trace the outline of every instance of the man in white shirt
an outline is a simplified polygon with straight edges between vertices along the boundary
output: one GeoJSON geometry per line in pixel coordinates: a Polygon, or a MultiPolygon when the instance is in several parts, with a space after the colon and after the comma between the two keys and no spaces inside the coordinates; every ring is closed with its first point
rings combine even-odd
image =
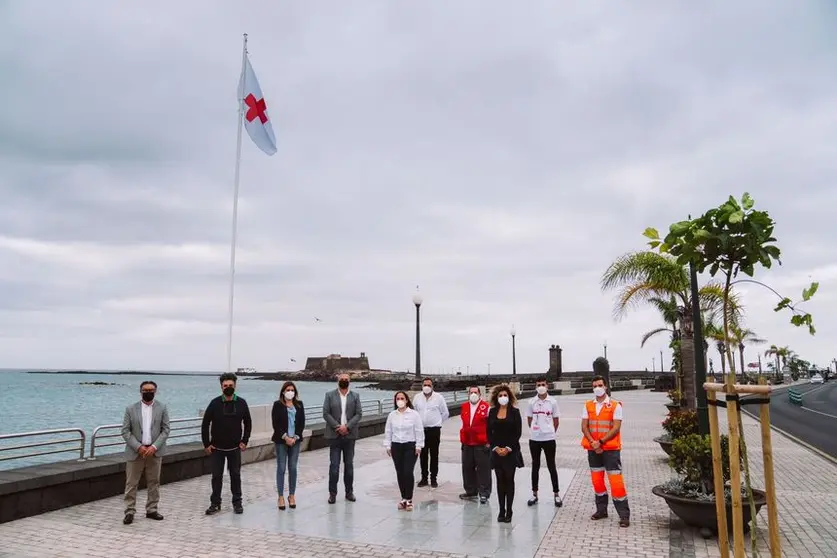
{"type": "Polygon", "coordinates": [[[529,400],[526,410],[526,416],[530,431],[529,446],[532,462],[531,476],[533,497],[526,504],[532,506],[538,504],[539,473],[541,452],[543,452],[552,485],[555,507],[562,507],[562,502],[559,492],[559,483],[555,460],[556,448],[556,435],[560,418],[560,411],[558,403],[553,397],[549,396],[546,378],[537,378],[536,383],[537,395],[529,400]]]}
{"type": "Polygon", "coordinates": [[[447,403],[442,395],[434,391],[432,379],[426,377],[423,381],[422,393],[414,396],[413,405],[420,416],[424,427],[425,444],[420,455],[421,478],[417,486],[424,487],[428,485],[428,477],[432,488],[437,488],[438,464],[441,429],[444,421],[448,419],[450,415],[447,403]]]}
{"type": "Polygon", "coordinates": [[[170,429],[168,410],[163,403],[154,400],[158,385],[152,381],[143,381],[140,386],[141,400],[126,407],[122,425],[121,434],[126,443],[125,453],[126,461],[126,484],[124,496],[125,506],[124,524],[128,525],[133,522],[136,511],[136,498],[137,488],[144,472],[146,478],[147,490],[146,517],[155,520],[163,520],[163,516],[158,512],[160,477],[162,456],[170,429]]]}

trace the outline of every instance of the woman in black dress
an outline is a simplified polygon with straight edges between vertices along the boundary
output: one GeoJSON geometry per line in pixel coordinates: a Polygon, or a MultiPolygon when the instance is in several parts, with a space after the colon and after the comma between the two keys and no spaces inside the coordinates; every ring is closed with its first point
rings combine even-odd
{"type": "Polygon", "coordinates": [[[511,389],[505,385],[499,385],[492,390],[491,399],[492,406],[489,412],[487,424],[487,432],[491,453],[491,463],[496,475],[497,491],[499,506],[498,522],[510,523],[512,518],[512,508],[515,491],[515,476],[516,468],[524,466],[519,442],[522,434],[522,418],[519,410],[515,405],[516,399],[511,389]]]}

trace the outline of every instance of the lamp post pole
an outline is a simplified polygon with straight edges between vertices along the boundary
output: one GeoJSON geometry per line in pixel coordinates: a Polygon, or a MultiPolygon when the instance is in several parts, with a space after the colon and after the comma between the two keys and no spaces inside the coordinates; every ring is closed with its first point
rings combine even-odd
{"type": "Polygon", "coordinates": [[[416,328],[415,359],[416,364],[415,367],[415,374],[416,378],[421,377],[421,362],[420,339],[420,309],[423,299],[417,288],[417,292],[413,295],[413,300],[416,310],[416,328]]]}
{"type": "Polygon", "coordinates": [[[512,375],[516,377],[516,345],[515,347],[516,330],[513,325],[510,332],[512,341],[512,362],[513,368],[512,375]]]}
{"type": "Polygon", "coordinates": [[[607,358],[607,343],[605,340],[603,347],[603,355],[606,360],[607,358]]]}

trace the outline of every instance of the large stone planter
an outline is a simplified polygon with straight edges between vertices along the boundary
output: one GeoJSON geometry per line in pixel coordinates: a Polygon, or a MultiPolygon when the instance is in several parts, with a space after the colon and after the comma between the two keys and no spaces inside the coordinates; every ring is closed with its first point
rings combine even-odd
{"type": "MultiPolygon", "coordinates": [[[[652,493],[664,499],[672,512],[688,525],[699,528],[705,539],[717,534],[717,518],[715,502],[695,500],[663,492],[662,485],[652,487],[652,493]]],[[[753,489],[753,494],[757,514],[766,503],[766,495],[762,490],[753,489]]],[[[743,501],[743,520],[745,533],[749,531],[749,524],[751,517],[751,512],[748,500],[744,496],[743,501]]],[[[731,503],[727,503],[726,508],[727,524],[729,529],[732,530],[732,516],[731,503]]]]}
{"type": "Polygon", "coordinates": [[[658,443],[667,455],[671,455],[673,444],[673,440],[661,436],[654,438],[654,441],[658,443]]]}

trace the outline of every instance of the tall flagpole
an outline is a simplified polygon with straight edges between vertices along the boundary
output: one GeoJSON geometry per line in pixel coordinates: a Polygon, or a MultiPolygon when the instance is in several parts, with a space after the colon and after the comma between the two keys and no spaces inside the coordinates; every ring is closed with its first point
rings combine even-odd
{"type": "Polygon", "coordinates": [[[234,177],[234,193],[232,217],[232,226],[230,256],[229,285],[227,346],[226,355],[227,359],[226,368],[227,372],[232,372],[232,349],[234,308],[235,274],[238,208],[239,188],[243,122],[243,77],[245,69],[247,52],[247,33],[243,37],[242,64],[241,77],[237,94],[238,98],[238,121],[236,159],[234,177]]]}

